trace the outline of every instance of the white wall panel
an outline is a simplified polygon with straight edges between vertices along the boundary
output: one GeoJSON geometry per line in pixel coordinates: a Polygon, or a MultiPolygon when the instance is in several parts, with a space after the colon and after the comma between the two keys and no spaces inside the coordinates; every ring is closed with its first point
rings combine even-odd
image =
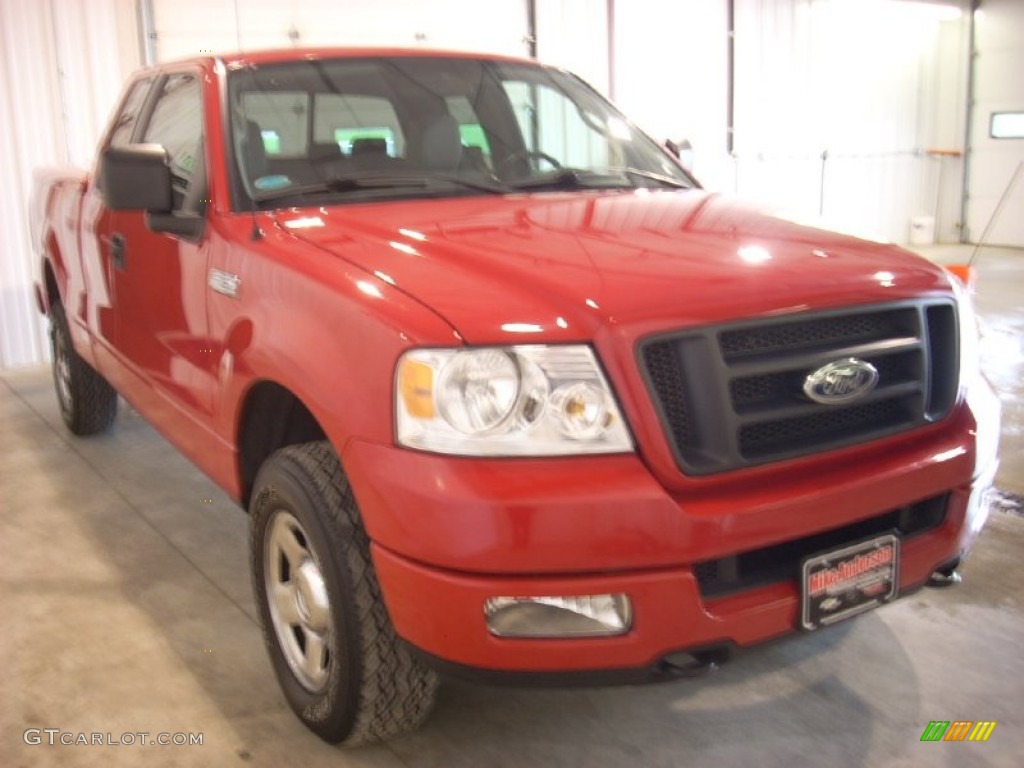
{"type": "Polygon", "coordinates": [[[585,80],[606,97],[610,92],[608,49],[608,0],[536,0],[537,56],[542,62],[567,69],[585,80]]]}
{"type": "Polygon", "coordinates": [[[694,147],[694,171],[707,188],[740,194],[784,215],[872,237],[907,242],[911,219],[939,214],[939,233],[947,239],[957,238],[962,158],[937,159],[928,149],[962,150],[966,104],[967,24],[956,0],[920,3],[903,0],[735,0],[734,154],[727,152],[728,33],[726,0],[620,0],[614,3],[614,98],[636,122],[658,138],[690,139],[694,147]]]}
{"type": "Polygon", "coordinates": [[[939,242],[957,242],[960,238],[965,145],[966,139],[968,66],[970,29],[967,16],[939,23],[938,39],[930,59],[925,59],[922,74],[919,144],[927,153],[928,177],[926,182],[931,215],[936,219],[936,237],[939,242]]]}
{"type": "Polygon", "coordinates": [[[219,52],[298,46],[376,46],[423,47],[490,52],[526,56],[527,18],[525,0],[489,0],[485,5],[471,0],[382,0],[376,3],[363,0],[305,0],[290,2],[275,0],[154,0],[154,10],[158,59],[164,61],[210,51],[219,52]]]}
{"type": "MultiPolygon", "coordinates": [[[[257,3],[237,3],[233,0],[205,0],[198,2],[191,0],[176,3],[163,0],[153,0],[153,23],[156,35],[155,49],[157,61],[162,62],[196,56],[201,54],[237,50],[239,46],[239,31],[236,25],[236,11],[241,4],[243,14],[246,6],[263,6],[257,3]]],[[[277,4],[286,7],[284,3],[277,4]]]]}
{"type": "Polygon", "coordinates": [[[41,362],[47,358],[45,323],[35,308],[31,289],[36,276],[36,263],[30,241],[27,214],[34,168],[69,164],[83,167],[92,162],[95,146],[127,71],[137,65],[133,4],[117,0],[0,0],[0,121],[5,139],[0,144],[0,168],[4,169],[5,183],[0,186],[0,227],[5,236],[0,255],[0,369],[41,362]]]}
{"type": "Polygon", "coordinates": [[[59,93],[47,85],[57,81],[48,6],[1,0],[0,5],[0,84],[0,125],[4,126],[7,140],[0,143],[0,165],[5,169],[6,183],[0,186],[0,224],[4,237],[0,252],[0,367],[7,368],[44,359],[45,339],[41,323],[36,322],[31,290],[33,273],[27,216],[33,164],[56,160],[66,154],[63,139],[51,117],[60,113],[59,93]],[[36,66],[24,67],[24,55],[31,55],[36,66]]]}
{"type": "MultiPolygon", "coordinates": [[[[989,120],[993,111],[1024,111],[1024,3],[1019,0],[984,0],[977,16],[976,39],[977,50],[971,148],[967,223],[970,242],[978,242],[992,218],[1000,198],[1005,192],[1018,165],[1024,161],[1024,139],[992,139],[989,135],[989,120]]],[[[1024,247],[1024,170],[1022,170],[986,240],[989,244],[1024,247]]]]}
{"type": "MultiPolygon", "coordinates": [[[[911,219],[935,214],[939,162],[926,151],[958,138],[944,127],[964,123],[963,103],[935,95],[944,88],[957,88],[964,78],[942,83],[932,75],[937,55],[950,48],[955,57],[965,18],[950,6],[885,0],[736,0],[736,191],[770,204],[795,217],[866,236],[902,242],[908,241],[911,219]]],[[[945,178],[944,185],[955,183],[958,161],[945,178]]],[[[950,74],[962,72],[967,64],[964,56],[950,74]]],[[[955,206],[946,204],[947,216],[955,216],[955,206]]]]}
{"type": "MultiPolygon", "coordinates": [[[[968,0],[936,0],[930,4],[891,0],[736,0],[736,156],[726,153],[726,0],[536,0],[539,58],[572,70],[617,101],[643,128],[656,137],[689,138],[696,148],[696,172],[709,188],[738,192],[791,215],[866,234],[905,242],[911,217],[939,213],[938,232],[946,240],[958,234],[962,158],[935,159],[926,150],[963,148],[966,117],[966,17],[951,18],[941,10],[966,6],[968,0]],[[609,73],[609,35],[614,48],[614,72],[609,73]],[[821,154],[827,150],[823,195],[821,154]],[[616,27],[609,33],[609,7],[616,27]]],[[[0,143],[0,161],[9,181],[0,187],[0,224],[7,234],[0,259],[0,367],[35,362],[46,357],[45,333],[31,302],[31,272],[26,213],[33,166],[91,163],[96,140],[126,74],[139,63],[134,1],[123,0],[0,0],[0,116],[10,140],[0,143]]],[[[526,55],[526,0],[379,0],[153,0],[159,61],[216,51],[302,45],[380,45],[438,47],[526,55]]],[[[979,55],[971,163],[970,234],[978,238],[1022,150],[1020,141],[996,143],[986,137],[989,112],[1022,108],[1024,4],[1016,0],[984,0],[978,26],[979,55]]],[[[1023,180],[993,233],[993,243],[1023,244],[1023,180]]]]}
{"type": "Polygon", "coordinates": [[[695,148],[694,172],[707,184],[723,186],[732,173],[726,151],[726,82],[727,27],[725,2],[646,0],[619,1],[615,3],[614,57],[615,100],[636,123],[657,139],[689,140],[695,148]]]}

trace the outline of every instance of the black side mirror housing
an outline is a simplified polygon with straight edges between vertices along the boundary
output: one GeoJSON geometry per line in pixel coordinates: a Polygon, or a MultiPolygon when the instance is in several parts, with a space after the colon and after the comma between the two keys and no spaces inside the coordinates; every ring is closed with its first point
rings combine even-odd
{"type": "Polygon", "coordinates": [[[663,143],[665,148],[680,164],[687,172],[692,172],[694,161],[692,143],[687,139],[676,141],[668,139],[663,143]]]}
{"type": "Polygon", "coordinates": [[[108,147],[102,152],[100,169],[103,200],[110,210],[144,210],[153,213],[169,213],[173,206],[172,183],[167,151],[161,144],[134,144],[121,147],[108,147]]]}

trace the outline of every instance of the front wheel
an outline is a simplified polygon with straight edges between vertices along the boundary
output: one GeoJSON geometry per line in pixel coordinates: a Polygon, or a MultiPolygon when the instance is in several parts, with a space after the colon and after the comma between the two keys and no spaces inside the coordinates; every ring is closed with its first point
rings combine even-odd
{"type": "Polygon", "coordinates": [[[370,557],[369,545],[351,489],[333,449],[326,441],[286,447],[270,457],[258,473],[250,507],[250,552],[253,581],[266,643],[276,675],[290,705],[305,725],[326,741],[352,745],[376,742],[419,726],[432,711],[437,684],[436,675],[413,657],[395,634],[382,599],[370,557]]]}

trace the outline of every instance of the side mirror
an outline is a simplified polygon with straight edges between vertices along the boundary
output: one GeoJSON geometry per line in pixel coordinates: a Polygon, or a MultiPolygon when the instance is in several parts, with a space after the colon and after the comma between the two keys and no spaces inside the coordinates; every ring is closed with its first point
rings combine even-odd
{"type": "Polygon", "coordinates": [[[100,168],[103,200],[110,210],[144,210],[156,213],[169,213],[173,206],[172,183],[167,151],[161,144],[135,144],[122,147],[108,147],[102,152],[100,168]]]}
{"type": "Polygon", "coordinates": [[[692,145],[688,139],[684,139],[677,141],[667,139],[664,143],[665,149],[674,157],[678,160],[685,170],[692,172],[694,163],[694,153],[692,145]]]}

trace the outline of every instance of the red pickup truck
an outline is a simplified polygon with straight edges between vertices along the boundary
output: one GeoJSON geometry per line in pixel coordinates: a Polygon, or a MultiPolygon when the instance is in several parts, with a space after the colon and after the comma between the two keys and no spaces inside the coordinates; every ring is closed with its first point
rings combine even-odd
{"type": "Polygon", "coordinates": [[[367,742],[414,727],[429,714],[440,669],[499,679],[603,683],[672,677],[715,665],[732,649],[852,616],[953,571],[983,525],[997,458],[999,408],[978,367],[971,303],[959,278],[904,251],[773,219],[703,190],[672,156],[585,84],[566,72],[511,58],[387,50],[295,50],[194,59],[139,72],[128,84],[89,174],[41,173],[31,213],[39,262],[37,299],[52,324],[54,381],[63,418],[73,433],[86,436],[111,426],[120,395],[250,513],[252,577],[269,653],[289,703],[307,726],[328,741],[367,742]]]}

